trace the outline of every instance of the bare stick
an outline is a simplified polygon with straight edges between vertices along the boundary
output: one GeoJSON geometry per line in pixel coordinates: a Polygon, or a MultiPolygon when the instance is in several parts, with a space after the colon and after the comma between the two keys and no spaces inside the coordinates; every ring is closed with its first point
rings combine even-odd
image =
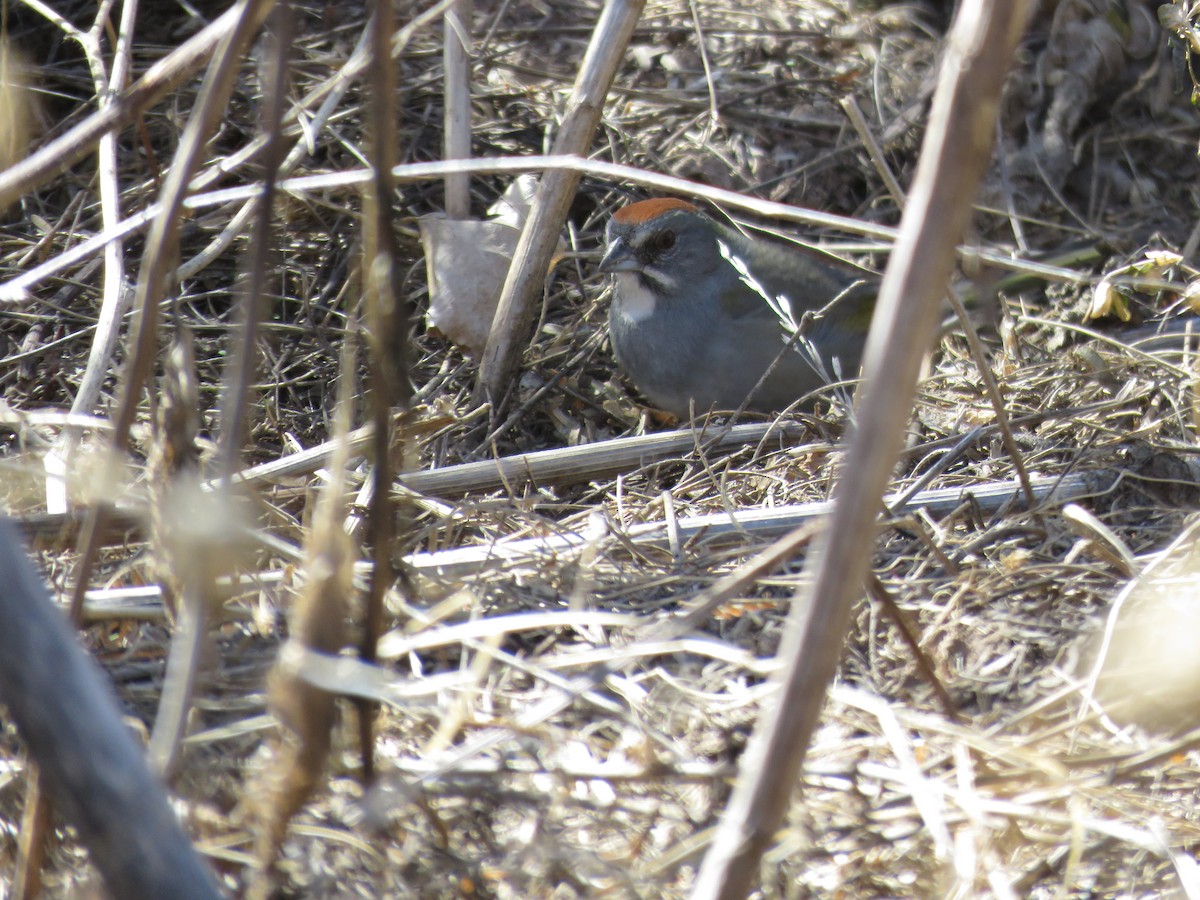
{"type": "MultiPolygon", "coordinates": [[[[86,366],[71,407],[71,415],[89,415],[93,412],[115,348],[121,319],[131,293],[126,290],[123,240],[117,239],[105,245],[102,305],[86,366]]],[[[98,17],[91,30],[78,38],[86,53],[93,74],[99,106],[103,109],[111,106],[126,84],[131,64],[132,38],[139,0],[125,0],[111,74],[105,75],[100,40],[108,17],[98,17]]],[[[100,139],[97,168],[100,191],[102,223],[105,230],[117,229],[121,222],[116,130],[105,133],[100,139]]],[[[79,439],[79,428],[67,427],[60,434],[54,446],[43,460],[47,476],[47,511],[65,513],[68,503],[66,480],[70,458],[79,439]]]]}
{"type": "Polygon", "coordinates": [[[282,133],[282,123],[287,95],[287,71],[294,29],[293,10],[285,3],[272,14],[263,104],[264,139],[263,167],[264,189],[260,202],[255,205],[253,240],[247,258],[247,276],[241,301],[240,318],[232,357],[223,375],[220,424],[219,471],[223,489],[230,490],[240,461],[242,444],[247,430],[246,422],[250,388],[257,367],[260,324],[269,313],[268,283],[273,274],[275,261],[273,216],[278,182],[287,149],[282,133]]]}
{"type": "Polygon", "coordinates": [[[12,895],[20,900],[33,900],[42,894],[41,869],[45,859],[46,837],[52,818],[52,812],[41,773],[34,761],[29,760],[29,765],[26,797],[21,819],[16,868],[12,885],[12,895]]]}
{"type": "Polygon", "coordinates": [[[0,696],[36,761],[50,800],[72,822],[113,897],[218,898],[216,883],[190,845],[158,781],[150,771],[102,671],[80,648],[69,626],[48,595],[38,573],[22,552],[14,526],[0,519],[0,571],[5,572],[5,589],[0,592],[0,696]]]}
{"type": "Polygon", "coordinates": [[[841,101],[842,107],[867,151],[869,157],[897,206],[903,210],[906,200],[902,187],[888,165],[883,151],[870,129],[854,97],[848,96],[841,101]]]}
{"type": "Polygon", "coordinates": [[[962,302],[953,289],[947,291],[946,295],[957,317],[990,402],[1007,453],[1031,503],[1033,495],[1028,473],[1022,453],[1013,434],[1008,414],[987,353],[981,342],[976,328],[962,302]]]}
{"type": "MultiPolygon", "coordinates": [[[[391,490],[394,470],[392,459],[393,403],[407,409],[413,393],[408,378],[408,310],[401,298],[397,247],[393,222],[394,179],[392,169],[399,154],[395,101],[396,66],[388,52],[394,12],[390,0],[376,0],[370,27],[372,101],[369,106],[371,144],[369,148],[374,177],[364,205],[364,281],[368,348],[370,352],[370,413],[374,429],[369,522],[373,565],[366,599],[359,657],[370,664],[377,659],[377,642],[382,631],[385,595],[391,584],[391,548],[395,531],[391,490]]],[[[369,785],[375,778],[373,726],[377,705],[361,699],[357,705],[363,781],[369,785]]]]}
{"type": "MultiPolygon", "coordinates": [[[[106,246],[104,258],[104,286],[102,307],[86,369],[71,407],[72,415],[88,415],[93,411],[116,341],[118,326],[123,309],[124,261],[122,241],[116,240],[106,246]]],[[[133,29],[138,0],[125,0],[111,77],[106,73],[101,52],[101,38],[111,8],[104,4],[86,35],[73,29],[67,30],[82,46],[93,74],[97,97],[101,108],[111,104],[113,95],[124,88],[128,76],[133,29]]],[[[45,834],[50,824],[51,810],[43,789],[42,778],[34,766],[23,816],[16,876],[12,893],[22,900],[40,895],[40,869],[44,856],[45,834]]],[[[65,427],[43,461],[46,477],[46,503],[48,513],[66,513],[69,502],[67,484],[69,462],[80,433],[76,426],[65,427]]],[[[102,220],[106,229],[116,227],[120,220],[120,201],[116,134],[109,131],[100,141],[97,170],[100,188],[102,220]]]]}
{"type": "MultiPolygon", "coordinates": [[[[666,193],[678,193],[708,200],[719,206],[785,222],[839,230],[887,242],[895,241],[897,229],[885,225],[766,200],[630,166],[570,155],[553,155],[510,158],[480,158],[412,163],[395,166],[393,173],[400,184],[442,179],[453,173],[509,175],[548,169],[566,170],[600,179],[626,182],[666,193]]],[[[35,285],[98,252],[109,241],[142,229],[160,212],[157,204],[122,221],[118,231],[106,231],[85,239],[39,265],[0,283],[0,306],[26,301],[28,292],[35,285]]],[[[959,251],[964,260],[976,259],[1005,270],[1021,273],[1027,277],[1067,283],[1088,283],[1091,275],[1071,268],[1099,258],[1094,246],[1058,258],[1056,265],[1016,258],[999,252],[964,246],[959,251]]],[[[367,169],[290,177],[278,183],[281,190],[298,195],[364,186],[372,177],[367,169]]],[[[252,184],[192,195],[185,203],[192,211],[233,202],[257,200],[262,187],[252,184]]],[[[204,258],[181,267],[181,278],[204,267],[212,259],[207,250],[204,258]]],[[[203,175],[194,184],[210,184],[213,179],[203,175]]],[[[224,170],[214,165],[211,174],[220,175],[224,170]]]]}
{"type": "MultiPolygon", "coordinates": [[[[133,328],[133,347],[114,424],[112,441],[113,453],[120,454],[126,449],[142,389],[153,366],[157,351],[158,304],[177,249],[183,201],[189,180],[233,88],[238,61],[272,6],[272,0],[244,0],[230,10],[234,15],[231,29],[222,42],[223,52],[209,71],[162,189],[161,211],[151,229],[135,297],[135,324],[133,328]]],[[[106,507],[98,506],[90,510],[80,540],[81,550],[71,604],[71,620],[78,621],[91,568],[99,551],[100,536],[105,529],[106,507]]]]}
{"type": "MultiPolygon", "coordinates": [[[[265,192],[256,217],[233,353],[223,374],[217,490],[225,503],[233,505],[232,480],[239,463],[252,378],[256,368],[258,328],[264,316],[274,234],[271,218],[274,206],[275,185],[284,150],[280,130],[286,92],[284,83],[293,23],[291,6],[282,3],[273,11],[262,117],[267,138],[264,156],[265,192]]],[[[171,779],[179,760],[204,649],[209,640],[210,609],[217,607],[223,598],[216,577],[228,561],[228,545],[206,533],[207,540],[190,533],[186,551],[179,546],[179,523],[169,521],[180,513],[159,510],[163,527],[155,528],[159,551],[179,581],[180,612],[172,638],[163,688],[150,742],[150,756],[165,779],[171,779]]],[[[160,406],[160,413],[172,406],[190,405],[193,416],[200,401],[195,394],[195,370],[191,358],[191,335],[180,334],[169,358],[174,362],[177,349],[186,353],[186,362],[167,366],[175,374],[163,391],[172,390],[171,382],[188,386],[183,400],[160,406]]],[[[190,467],[157,473],[170,485],[155,501],[162,505],[172,491],[181,491],[198,472],[190,467]]],[[[165,418],[157,440],[185,444],[170,455],[179,461],[194,444],[194,428],[176,428],[186,435],[172,438],[165,418]]],[[[176,414],[185,418],[188,411],[179,409],[176,414]]]]}
{"type": "MultiPolygon", "coordinates": [[[[280,168],[279,178],[287,177],[308,155],[307,141],[301,139],[303,135],[320,133],[325,128],[331,116],[342,108],[343,97],[367,65],[366,36],[365,30],[358,44],[338,73],[305,96],[288,111],[283,120],[289,127],[284,130],[292,146],[280,168]],[[295,123],[300,111],[308,109],[320,99],[320,107],[307,118],[305,129],[300,129],[295,123]]],[[[225,253],[252,220],[262,191],[256,186],[253,194],[244,200],[244,205],[202,251],[180,265],[175,277],[181,281],[193,277],[225,253]]],[[[216,162],[194,180],[193,185],[197,190],[222,179],[226,173],[258,157],[265,147],[265,137],[259,137],[227,158],[216,162]]],[[[453,0],[443,0],[416,17],[397,32],[392,42],[391,52],[393,59],[400,55],[417,32],[436,19],[453,0]]]]}
{"type": "Polygon", "coordinates": [[[0,208],[7,207],[24,195],[30,193],[86,156],[105,133],[125,126],[136,116],[193,75],[213,53],[221,39],[230,31],[241,16],[242,8],[238,5],[229,9],[219,18],[182,44],[168,56],[150,68],[144,76],[112,103],[19,163],[0,173],[0,208]]]}
{"type": "MultiPolygon", "coordinates": [[[[472,0],[457,0],[444,18],[445,122],[444,157],[448,159],[465,159],[471,156],[471,100],[470,95],[472,0]]],[[[470,176],[465,173],[455,173],[445,178],[445,205],[447,216],[452,219],[467,219],[470,213],[470,176]]]]}
{"type": "MultiPolygon", "coordinates": [[[[553,252],[580,177],[575,171],[555,170],[544,174],[530,214],[517,246],[494,318],[481,366],[479,400],[490,400],[498,409],[519,366],[521,353],[528,338],[539,304],[553,252]]],[[[610,0],[605,5],[584,58],[554,148],[554,153],[586,155],[600,119],[604,99],[643,9],[643,0],[610,0]]]]}
{"type": "Polygon", "coordinates": [[[822,536],[792,610],[780,655],[785,662],[774,704],[765,710],[739,766],[741,775],[698,876],[693,899],[746,897],[763,856],[787,810],[831,679],[841,657],[852,604],[861,594],[873,549],[880,499],[901,445],[923,354],[936,334],[939,307],[954,260],[955,245],[966,228],[977,187],[990,155],[1000,90],[1029,7],[1028,0],[1005,3],[963,0],[950,33],[919,166],[902,222],[898,243],[884,278],[868,342],[859,420],[844,466],[853,477],[839,479],[829,528],[822,536]]]}

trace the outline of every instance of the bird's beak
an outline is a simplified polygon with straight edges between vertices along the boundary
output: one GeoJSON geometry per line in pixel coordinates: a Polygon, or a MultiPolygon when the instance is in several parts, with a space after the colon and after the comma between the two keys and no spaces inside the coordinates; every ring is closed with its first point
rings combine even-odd
{"type": "Polygon", "coordinates": [[[603,274],[611,274],[637,271],[639,267],[638,261],[626,242],[621,238],[615,238],[609,245],[598,267],[599,272],[603,274]]]}

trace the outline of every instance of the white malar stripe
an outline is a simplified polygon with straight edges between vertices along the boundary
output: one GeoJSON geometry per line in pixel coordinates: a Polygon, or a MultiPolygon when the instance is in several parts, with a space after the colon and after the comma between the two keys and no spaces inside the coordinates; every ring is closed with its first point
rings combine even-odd
{"type": "Polygon", "coordinates": [[[645,287],[640,276],[636,273],[617,273],[616,278],[617,313],[631,322],[644,321],[655,313],[656,299],[654,292],[645,287]]]}

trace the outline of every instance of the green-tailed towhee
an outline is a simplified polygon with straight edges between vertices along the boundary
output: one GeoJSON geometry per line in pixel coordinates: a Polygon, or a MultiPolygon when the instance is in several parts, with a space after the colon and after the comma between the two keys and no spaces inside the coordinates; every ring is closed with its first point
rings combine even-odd
{"type": "Polygon", "coordinates": [[[712,219],[691,203],[665,197],[633,203],[616,212],[607,226],[607,247],[599,271],[616,276],[609,320],[611,341],[618,363],[653,405],[682,418],[716,409],[733,410],[745,403],[750,410],[779,411],[828,382],[856,378],[878,284],[820,258],[816,252],[766,239],[752,238],[712,219]]]}

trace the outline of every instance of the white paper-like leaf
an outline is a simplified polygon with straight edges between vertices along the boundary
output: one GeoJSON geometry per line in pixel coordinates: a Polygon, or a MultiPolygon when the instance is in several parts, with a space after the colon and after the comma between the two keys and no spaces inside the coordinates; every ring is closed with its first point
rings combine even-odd
{"type": "Polygon", "coordinates": [[[529,173],[518,176],[488,210],[490,220],[502,224],[518,229],[523,228],[533,204],[538,186],[537,176],[529,173]]]}
{"type": "Polygon", "coordinates": [[[425,250],[430,299],[426,322],[477,357],[484,349],[504,282],[520,232],[518,228],[490,221],[460,220],[426,217],[420,221],[421,240],[425,250]]]}
{"type": "Polygon", "coordinates": [[[438,216],[426,216],[420,222],[421,239],[425,251],[430,298],[426,322],[476,357],[482,355],[519,236],[529,214],[537,189],[537,176],[523,175],[516,179],[489,210],[493,217],[488,220],[451,220],[438,216]]]}

